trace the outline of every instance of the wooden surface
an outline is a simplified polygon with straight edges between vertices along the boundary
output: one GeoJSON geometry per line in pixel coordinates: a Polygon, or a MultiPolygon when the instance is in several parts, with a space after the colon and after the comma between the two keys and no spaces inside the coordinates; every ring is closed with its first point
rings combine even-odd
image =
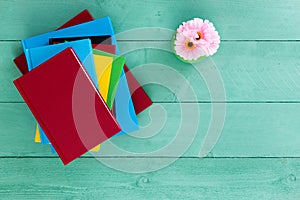
{"type": "MultiPolygon", "coordinates": [[[[0,199],[169,199],[300,199],[299,179],[300,175],[300,57],[300,1],[296,0],[281,1],[277,0],[252,1],[236,0],[222,0],[172,1],[168,0],[124,1],[99,0],[87,1],[66,1],[57,0],[29,1],[25,0],[11,1],[0,0],[0,178],[0,199]],[[123,52],[129,49],[134,50],[125,54],[129,68],[144,66],[143,71],[137,78],[141,83],[150,80],[166,81],[173,91],[168,90],[164,85],[147,84],[145,89],[155,103],[153,107],[140,115],[139,120],[142,125],[151,124],[150,112],[155,127],[143,128],[142,134],[155,136],[146,138],[125,135],[111,140],[113,144],[129,152],[141,153],[133,156],[129,153],[120,153],[110,149],[107,144],[102,145],[103,151],[94,155],[88,154],[65,167],[55,155],[51,154],[47,146],[42,146],[33,142],[35,120],[11,82],[21,75],[11,60],[21,52],[20,39],[53,30],[84,9],[89,9],[96,18],[109,15],[118,34],[119,46],[123,52]],[[217,90],[213,100],[203,76],[190,65],[180,62],[170,51],[172,33],[164,32],[162,28],[174,29],[183,21],[195,17],[207,18],[213,22],[219,31],[222,41],[219,51],[212,59],[221,76],[227,99],[222,98],[222,90],[217,90]],[[180,108],[190,109],[196,106],[200,111],[199,126],[192,144],[176,161],[167,167],[157,171],[141,173],[124,173],[106,166],[98,160],[105,160],[119,166],[138,171],[141,166],[150,166],[174,159],[177,155],[176,149],[184,149],[184,144],[175,144],[174,151],[156,156],[144,156],[144,153],[157,150],[169,144],[176,135],[182,114],[180,108]],[[218,142],[206,158],[198,158],[212,115],[212,106],[226,103],[226,111],[224,127],[218,142]],[[188,93],[184,84],[166,71],[155,67],[157,63],[167,66],[180,74],[195,91],[196,99],[188,93]],[[142,27],[162,27],[149,32],[142,27]],[[134,28],[141,28],[132,34],[123,33],[134,28]],[[183,101],[177,98],[178,93],[184,97],[183,101]],[[164,116],[157,109],[165,109],[164,116]],[[165,120],[164,127],[157,127],[165,120]]],[[[185,125],[187,134],[191,132],[196,122],[191,112],[185,125]]]]}

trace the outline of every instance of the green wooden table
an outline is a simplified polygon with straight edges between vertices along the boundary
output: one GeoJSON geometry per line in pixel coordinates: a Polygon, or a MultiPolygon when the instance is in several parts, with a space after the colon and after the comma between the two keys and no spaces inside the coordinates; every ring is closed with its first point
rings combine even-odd
{"type": "MultiPolygon", "coordinates": [[[[300,0],[281,1],[277,0],[214,0],[180,1],[158,0],[136,1],[127,0],[119,1],[104,0],[82,1],[51,0],[33,1],[24,0],[12,1],[0,0],[0,169],[0,199],[173,199],[300,199],[300,193],[300,83],[300,0]],[[143,73],[137,74],[137,80],[147,83],[152,78],[166,84],[175,90],[170,90],[162,84],[146,84],[145,89],[154,102],[153,107],[140,115],[139,120],[141,124],[148,127],[144,128],[145,138],[141,135],[123,136],[112,139],[112,143],[126,151],[121,153],[108,148],[104,143],[102,149],[107,153],[87,154],[67,166],[63,166],[59,158],[51,153],[48,147],[33,143],[35,120],[13,85],[12,81],[21,75],[11,60],[21,52],[21,39],[53,30],[84,9],[89,9],[96,19],[107,15],[111,17],[116,33],[121,34],[129,30],[146,27],[158,27],[174,30],[183,21],[196,17],[206,18],[213,21],[221,36],[222,40],[218,53],[209,60],[203,61],[200,72],[205,73],[214,70],[219,72],[226,95],[225,100],[222,96],[222,90],[217,90],[213,99],[206,81],[193,67],[180,61],[170,52],[170,34],[156,28],[151,32],[146,29],[135,30],[134,34],[124,34],[118,39],[121,50],[133,49],[126,53],[127,63],[130,68],[143,66],[143,73]],[[189,148],[174,162],[167,167],[149,172],[135,173],[122,172],[106,166],[104,162],[137,172],[146,165],[150,171],[152,166],[174,160],[178,156],[175,149],[185,149],[184,142],[171,146],[175,150],[168,154],[160,154],[156,156],[145,154],[131,156],[129,152],[146,153],[168,146],[176,136],[182,115],[180,108],[190,109],[196,106],[200,111],[199,126],[189,148]],[[212,116],[212,106],[226,105],[225,123],[218,142],[205,158],[199,158],[199,151],[209,128],[212,116]],[[186,91],[185,85],[168,71],[157,66],[166,66],[181,75],[195,91],[196,98],[192,98],[186,91]],[[156,125],[151,127],[151,118],[153,123],[165,125],[157,129],[156,125]],[[207,68],[204,62],[216,63],[207,68]],[[177,98],[177,93],[184,97],[182,101],[177,98]],[[163,108],[165,115],[160,114],[163,108]]],[[[195,123],[192,112],[185,128],[187,136],[195,123]]],[[[213,87],[213,79],[209,84],[213,87]]]]}

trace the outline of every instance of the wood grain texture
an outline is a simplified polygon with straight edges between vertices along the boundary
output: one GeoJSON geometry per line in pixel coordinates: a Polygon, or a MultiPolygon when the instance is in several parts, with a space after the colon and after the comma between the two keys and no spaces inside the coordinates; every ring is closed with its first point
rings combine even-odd
{"type": "Polygon", "coordinates": [[[14,1],[0,0],[0,178],[0,199],[204,199],[279,199],[294,200],[300,198],[299,180],[300,172],[300,140],[299,131],[300,95],[299,91],[300,51],[300,1],[296,0],[254,0],[250,1],[238,0],[192,0],[182,1],[160,0],[130,1],[93,0],[89,1],[79,0],[70,1],[64,0],[22,0],[14,1]],[[110,139],[113,144],[127,152],[116,152],[108,143],[102,144],[102,150],[96,154],[87,154],[65,167],[57,157],[51,153],[48,146],[33,143],[35,120],[13,85],[12,81],[21,75],[11,60],[21,52],[20,40],[32,36],[53,30],[84,9],[89,9],[95,19],[110,15],[115,29],[121,50],[125,54],[128,66],[134,70],[142,66],[142,73],[135,71],[138,80],[142,83],[147,83],[152,80],[158,82],[145,85],[146,91],[156,103],[148,110],[139,115],[139,122],[145,127],[143,131],[110,139]],[[207,18],[214,23],[222,39],[221,46],[217,54],[212,57],[212,61],[207,60],[200,63],[199,73],[190,65],[180,62],[171,52],[171,39],[175,30],[181,22],[195,17],[207,18]],[[141,166],[147,166],[149,170],[156,164],[161,164],[179,155],[176,150],[185,148],[183,143],[172,146],[174,150],[156,157],[142,153],[157,150],[169,145],[176,136],[182,117],[181,108],[189,110],[189,117],[185,117],[185,133],[192,142],[186,152],[175,162],[166,168],[150,173],[131,174],[117,171],[101,164],[98,159],[109,161],[120,167],[138,171],[141,166]],[[201,159],[197,158],[210,124],[213,105],[220,104],[227,101],[224,128],[218,142],[207,158],[201,159]],[[227,99],[222,99],[222,90],[216,91],[214,100],[210,94],[203,74],[218,69],[223,81],[227,99]],[[189,138],[195,123],[198,127],[195,139],[189,138]],[[188,85],[195,89],[196,99],[187,91],[188,85]],[[196,121],[198,114],[193,111],[196,106],[200,111],[200,121],[196,121]],[[185,85],[175,74],[182,76],[189,84],[185,85]],[[182,97],[183,104],[178,103],[178,96],[182,97]],[[145,27],[160,27],[150,29],[145,27]],[[129,152],[135,152],[133,156],[129,152]],[[163,64],[165,69],[160,68],[163,64]]]}
{"type": "MultiPolygon", "coordinates": [[[[299,88],[300,90],[300,59],[296,59],[300,53],[300,43],[296,42],[255,42],[223,42],[217,54],[210,59],[206,59],[199,63],[197,68],[179,61],[172,52],[170,42],[119,42],[121,51],[125,53],[129,67],[143,66],[144,73],[137,74],[141,82],[146,82],[152,79],[148,76],[153,76],[154,81],[159,81],[168,80],[168,83],[162,86],[170,85],[175,93],[168,92],[163,88],[146,86],[147,91],[153,100],[158,101],[176,101],[175,95],[183,96],[191,101],[191,94],[186,90],[187,84],[175,77],[167,70],[155,67],[158,64],[164,64],[165,68],[169,67],[181,75],[188,83],[194,91],[198,101],[211,101],[211,94],[208,90],[207,79],[205,76],[210,71],[217,71],[220,75],[225,89],[226,97],[225,101],[234,101],[254,102],[259,101],[263,102],[268,101],[299,101],[300,97],[299,88]]],[[[222,88],[216,89],[215,101],[224,101],[222,97],[222,88]]],[[[218,76],[210,76],[209,79],[217,80],[218,76]]]]}
{"type": "MultiPolygon", "coordinates": [[[[300,2],[297,0],[289,0],[285,1],[275,0],[254,0],[245,2],[244,0],[190,0],[186,1],[156,0],[136,1],[126,0],[122,1],[100,0],[94,0],[90,1],[80,0],[69,1],[65,0],[46,1],[26,0],[10,1],[0,0],[0,27],[2,27],[0,34],[0,40],[18,40],[38,34],[54,30],[56,28],[85,8],[90,10],[93,15],[97,18],[109,15],[112,20],[117,33],[135,28],[148,27],[157,27],[168,28],[174,30],[181,22],[196,17],[206,18],[214,22],[221,35],[222,39],[227,40],[258,40],[262,39],[267,40],[300,40],[300,30],[298,26],[300,22],[300,2]]],[[[132,39],[170,39],[170,35],[159,34],[160,30],[156,32],[132,35],[132,39]]]]}
{"type": "MultiPolygon", "coordinates": [[[[140,71],[135,73],[138,79],[141,83],[158,82],[145,85],[145,89],[153,101],[158,102],[178,102],[177,96],[182,97],[184,101],[194,102],[197,101],[210,101],[247,102],[252,101],[256,102],[277,101],[300,101],[300,90],[300,59],[295,59],[300,53],[300,43],[288,42],[226,42],[222,43],[219,52],[209,60],[205,60],[199,63],[199,70],[189,64],[186,64],[178,60],[172,53],[170,42],[119,42],[120,49],[124,54],[127,59],[127,63],[130,68],[140,67],[140,71]],[[226,100],[222,96],[222,88],[216,90],[216,95],[214,99],[211,98],[204,75],[213,69],[220,74],[226,94],[226,100]],[[192,94],[186,87],[191,87],[194,91],[192,94]],[[174,74],[183,77],[180,79],[174,77],[174,74]],[[194,94],[197,99],[193,98],[194,94]],[[171,69],[173,73],[169,73],[171,69]]],[[[12,83],[20,74],[11,60],[21,52],[21,46],[19,42],[0,42],[0,53],[3,59],[0,59],[0,102],[14,101],[23,101],[12,83]]],[[[210,79],[216,79],[216,77],[210,77],[210,79]]]]}
{"type": "Polygon", "coordinates": [[[18,42],[0,42],[0,51],[1,55],[0,64],[0,98],[2,102],[15,101],[23,101],[21,97],[18,93],[13,83],[13,80],[17,79],[21,74],[15,65],[13,61],[13,59],[17,56],[22,52],[21,48],[21,44],[18,42]]]}
{"type": "MultiPolygon", "coordinates": [[[[300,198],[300,185],[297,179],[300,175],[300,159],[180,159],[170,166],[161,170],[155,172],[139,174],[134,174],[122,173],[106,167],[95,159],[79,159],[64,168],[59,160],[54,158],[30,159],[9,159],[0,159],[0,199],[7,199],[116,199],[210,199],[279,199],[294,200],[300,198]]],[[[128,159],[115,159],[120,164],[128,164],[128,159]]],[[[140,163],[147,162],[151,165],[152,159],[139,159],[140,163]]]]}
{"type": "MultiPolygon", "coordinates": [[[[299,120],[300,104],[285,104],[281,103],[261,104],[242,104],[235,103],[231,104],[227,104],[227,108],[224,128],[217,144],[209,155],[211,157],[300,157],[299,141],[300,141],[299,131],[300,127],[299,120]]],[[[121,153],[110,146],[107,142],[103,144],[100,152],[95,156],[131,156],[131,154],[125,151],[133,152],[135,157],[142,156],[156,156],[167,157],[182,156],[178,152],[188,147],[190,148],[182,155],[185,157],[197,157],[203,145],[203,139],[208,134],[208,130],[212,113],[210,104],[183,104],[165,103],[159,104],[155,103],[153,107],[140,115],[138,119],[141,125],[145,127],[141,131],[134,133],[113,138],[109,141],[123,150],[121,153]],[[160,150],[164,147],[168,147],[170,151],[154,155],[148,153],[156,150],[160,150]],[[170,144],[174,138],[180,139],[183,143],[170,144]],[[179,135],[180,126],[185,135],[179,135]],[[195,127],[198,123],[198,130],[193,133],[195,127]],[[193,144],[185,143],[186,140],[193,144]],[[199,109],[199,113],[196,112],[195,109],[199,109]],[[193,138],[195,132],[196,136],[193,138]]],[[[27,106],[23,103],[14,104],[12,103],[0,103],[0,156],[55,156],[50,151],[48,145],[42,145],[33,142],[35,127],[35,121],[27,106]]],[[[222,115],[216,112],[215,115],[222,115]]]]}

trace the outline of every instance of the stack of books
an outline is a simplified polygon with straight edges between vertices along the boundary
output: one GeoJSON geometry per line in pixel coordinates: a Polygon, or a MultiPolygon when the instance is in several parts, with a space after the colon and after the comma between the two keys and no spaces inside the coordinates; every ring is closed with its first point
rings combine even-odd
{"type": "Polygon", "coordinates": [[[153,103],[125,64],[125,57],[120,56],[111,20],[107,17],[94,20],[88,11],[84,10],[60,27],[55,31],[43,34],[22,40],[24,53],[13,60],[23,75],[13,82],[36,119],[37,123],[34,141],[43,144],[49,144],[53,153],[57,153],[65,165],[89,151],[99,151],[101,143],[113,136],[129,133],[139,129],[137,115],[153,103]]]}

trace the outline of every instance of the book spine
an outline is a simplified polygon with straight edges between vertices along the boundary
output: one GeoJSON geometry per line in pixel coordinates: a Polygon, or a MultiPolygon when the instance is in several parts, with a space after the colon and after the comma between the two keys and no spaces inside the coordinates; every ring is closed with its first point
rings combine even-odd
{"type": "MultiPolygon", "coordinates": [[[[37,120],[44,131],[49,132],[46,125],[43,122],[35,108],[28,97],[27,96],[26,92],[23,89],[17,78],[14,82],[13,80],[13,82],[21,95],[25,101],[28,105],[29,109],[30,109],[34,116],[37,120]]],[[[52,144],[60,156],[61,157],[65,159],[61,159],[65,166],[68,162],[63,161],[66,159],[65,158],[64,155],[60,148],[55,144],[52,144]]],[[[53,137],[47,135],[48,138],[51,138],[52,141],[55,141],[53,137]]]]}
{"type": "Polygon", "coordinates": [[[25,59],[27,64],[28,70],[29,71],[31,71],[33,69],[31,59],[29,59],[30,57],[30,53],[28,48],[26,47],[28,46],[26,42],[26,40],[22,40],[23,51],[26,59],[25,59]]]}
{"type": "Polygon", "coordinates": [[[21,41],[22,45],[24,54],[27,48],[27,45],[25,40],[23,40],[21,41]]]}
{"type": "Polygon", "coordinates": [[[75,59],[76,57],[78,63],[80,64],[80,68],[82,69],[84,74],[85,74],[88,79],[88,80],[93,88],[96,94],[100,99],[105,108],[105,109],[110,115],[113,120],[120,130],[121,130],[121,128],[119,124],[114,118],[109,108],[108,108],[106,103],[101,95],[99,91],[94,84],[85,68],[84,68],[82,64],[78,58],[75,52],[72,48],[70,48],[72,52],[75,56],[75,59]]]}
{"type": "Polygon", "coordinates": [[[28,67],[29,72],[30,71],[33,69],[32,65],[33,67],[32,63],[32,60],[29,58],[31,58],[30,53],[31,55],[30,50],[31,49],[26,49],[24,53],[25,55],[28,67]]]}

